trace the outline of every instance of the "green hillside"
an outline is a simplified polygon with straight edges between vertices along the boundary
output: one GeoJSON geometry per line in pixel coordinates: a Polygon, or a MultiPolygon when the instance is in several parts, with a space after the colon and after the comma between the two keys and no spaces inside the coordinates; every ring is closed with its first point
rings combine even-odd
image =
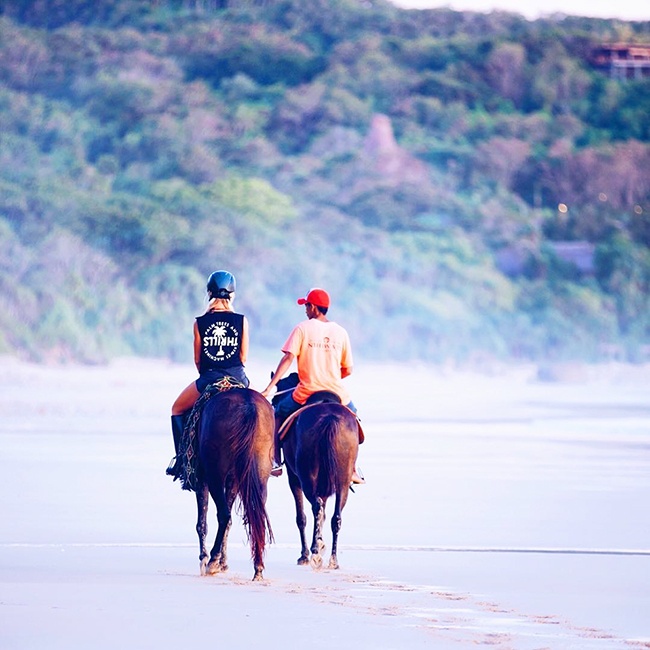
{"type": "Polygon", "coordinates": [[[514,14],[400,10],[383,1],[327,0],[0,0],[0,351],[35,360],[102,361],[123,353],[190,360],[192,319],[204,308],[205,282],[210,271],[226,267],[238,277],[237,308],[249,316],[253,348],[279,348],[291,326],[303,316],[294,299],[313,286],[325,286],[333,296],[332,317],[349,329],[357,355],[389,360],[554,359],[648,358],[650,349],[650,76],[618,80],[594,66],[591,54],[600,43],[650,43],[650,24],[569,17],[528,20],[514,14]]]}

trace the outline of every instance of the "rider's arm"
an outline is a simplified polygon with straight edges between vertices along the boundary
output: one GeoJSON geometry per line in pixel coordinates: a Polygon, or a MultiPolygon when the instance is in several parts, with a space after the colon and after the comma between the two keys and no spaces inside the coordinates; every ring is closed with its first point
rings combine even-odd
{"type": "Polygon", "coordinates": [[[198,325],[195,320],[194,327],[194,359],[197,370],[199,370],[200,365],[201,347],[201,339],[198,328],[198,325]]]}
{"type": "Polygon", "coordinates": [[[269,384],[261,393],[266,397],[267,397],[278,382],[290,368],[295,357],[293,353],[289,352],[285,352],[279,363],[275,372],[269,384]]]}
{"type": "Polygon", "coordinates": [[[353,361],[350,344],[348,333],[344,331],[344,342],[341,355],[341,379],[351,375],[353,370],[353,361]]]}
{"type": "Polygon", "coordinates": [[[243,326],[242,339],[240,349],[240,359],[242,364],[246,364],[249,347],[249,335],[248,322],[245,316],[243,322],[243,326]]]}

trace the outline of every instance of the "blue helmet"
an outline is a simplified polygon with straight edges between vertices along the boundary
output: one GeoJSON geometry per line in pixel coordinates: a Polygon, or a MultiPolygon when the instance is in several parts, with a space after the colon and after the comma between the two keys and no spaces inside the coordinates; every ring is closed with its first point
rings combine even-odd
{"type": "Polygon", "coordinates": [[[222,298],[229,299],[231,295],[236,289],[236,281],[234,276],[230,272],[223,270],[213,272],[209,277],[207,284],[207,289],[213,298],[222,298]]]}

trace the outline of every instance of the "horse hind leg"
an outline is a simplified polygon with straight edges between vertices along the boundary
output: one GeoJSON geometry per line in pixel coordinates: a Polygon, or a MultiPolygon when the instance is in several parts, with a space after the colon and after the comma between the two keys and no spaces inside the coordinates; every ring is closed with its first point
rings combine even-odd
{"type": "Polygon", "coordinates": [[[208,489],[206,484],[201,484],[196,491],[197,509],[197,522],[196,529],[199,540],[200,553],[199,557],[200,565],[200,574],[205,576],[209,557],[206,544],[207,530],[207,516],[209,497],[208,489]]]}
{"type": "Polygon", "coordinates": [[[210,554],[209,562],[207,562],[206,571],[206,575],[213,575],[227,571],[228,567],[224,543],[224,539],[231,525],[231,516],[226,519],[219,518],[219,531],[213,547],[210,554]]]}
{"type": "Polygon", "coordinates": [[[254,575],[252,580],[255,581],[262,581],[263,579],[263,575],[264,565],[257,562],[256,561],[254,568],[254,575]]]}
{"type": "Polygon", "coordinates": [[[228,495],[226,505],[228,515],[227,524],[226,522],[222,541],[221,542],[221,552],[219,558],[220,559],[219,568],[220,572],[225,572],[229,569],[227,555],[228,557],[228,539],[232,524],[232,509],[236,496],[233,490],[228,495]]]}
{"type": "Polygon", "coordinates": [[[301,554],[296,563],[301,566],[309,564],[309,550],[306,539],[306,526],[307,520],[304,509],[304,502],[303,498],[304,494],[298,478],[294,475],[292,471],[288,468],[289,483],[295,503],[296,515],[296,524],[299,531],[301,546],[301,554]]]}
{"type": "Polygon", "coordinates": [[[334,512],[331,519],[332,541],[332,549],[330,558],[328,568],[333,569],[339,569],[339,565],[337,557],[338,541],[338,536],[341,528],[342,520],[341,513],[347,497],[347,486],[346,486],[342,495],[340,490],[337,492],[334,512]]]}
{"type": "Polygon", "coordinates": [[[332,522],[331,520],[333,541],[332,542],[332,550],[329,561],[328,568],[331,569],[339,569],[339,565],[337,557],[337,550],[338,534],[340,530],[341,526],[341,519],[340,515],[336,516],[332,516],[332,522]]]}
{"type": "Polygon", "coordinates": [[[307,519],[303,509],[302,508],[297,516],[296,521],[299,531],[301,543],[301,554],[297,561],[297,565],[303,566],[308,564],[310,560],[310,553],[306,539],[306,525],[307,519]]]}
{"type": "Polygon", "coordinates": [[[214,545],[210,554],[210,559],[205,570],[208,575],[213,575],[227,571],[228,567],[227,562],[227,540],[232,521],[231,512],[234,495],[225,496],[222,491],[210,491],[217,507],[217,511],[218,529],[214,545]]]}
{"type": "Polygon", "coordinates": [[[263,572],[265,567],[264,562],[264,547],[257,544],[251,542],[251,546],[253,557],[254,572],[253,581],[263,581],[263,572]]]}
{"type": "Polygon", "coordinates": [[[313,569],[318,570],[322,568],[323,560],[322,553],[325,549],[325,545],[323,539],[323,529],[325,517],[325,508],[326,500],[318,496],[312,504],[312,509],[314,516],[314,526],[310,564],[313,569]]]}

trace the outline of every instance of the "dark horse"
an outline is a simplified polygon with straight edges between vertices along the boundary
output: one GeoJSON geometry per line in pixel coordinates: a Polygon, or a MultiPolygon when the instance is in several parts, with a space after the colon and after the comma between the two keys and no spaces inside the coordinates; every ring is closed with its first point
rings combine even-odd
{"type": "Polygon", "coordinates": [[[283,448],[289,483],[296,505],[296,522],[299,529],[301,541],[301,555],[297,563],[301,566],[310,562],[313,568],[321,568],[323,561],[322,552],[325,547],[323,536],[326,502],[331,495],[335,495],[335,508],[331,518],[332,544],[329,568],[338,569],[337,550],[338,537],[342,520],[341,515],[347,500],[357,455],[361,432],[356,415],[349,409],[336,401],[325,401],[306,406],[297,413],[294,419],[287,421],[287,431],[283,438],[283,448]],[[314,518],[314,525],[310,559],[305,533],[306,519],[303,503],[303,493],[311,505],[314,518]]]}
{"type": "Polygon", "coordinates": [[[274,415],[272,407],[260,393],[246,388],[233,388],[213,395],[204,404],[197,431],[199,467],[196,489],[198,511],[197,532],[199,537],[201,574],[214,574],[227,570],[227,539],[231,524],[231,512],[235,499],[239,497],[242,507],[243,520],[250,544],[255,573],[252,580],[261,580],[264,567],[263,559],[267,535],[270,542],[273,536],[266,509],[267,483],[272,465],[274,438],[274,415]],[[212,496],[217,508],[218,529],[214,545],[209,555],[206,549],[208,494],[212,496]]]}

